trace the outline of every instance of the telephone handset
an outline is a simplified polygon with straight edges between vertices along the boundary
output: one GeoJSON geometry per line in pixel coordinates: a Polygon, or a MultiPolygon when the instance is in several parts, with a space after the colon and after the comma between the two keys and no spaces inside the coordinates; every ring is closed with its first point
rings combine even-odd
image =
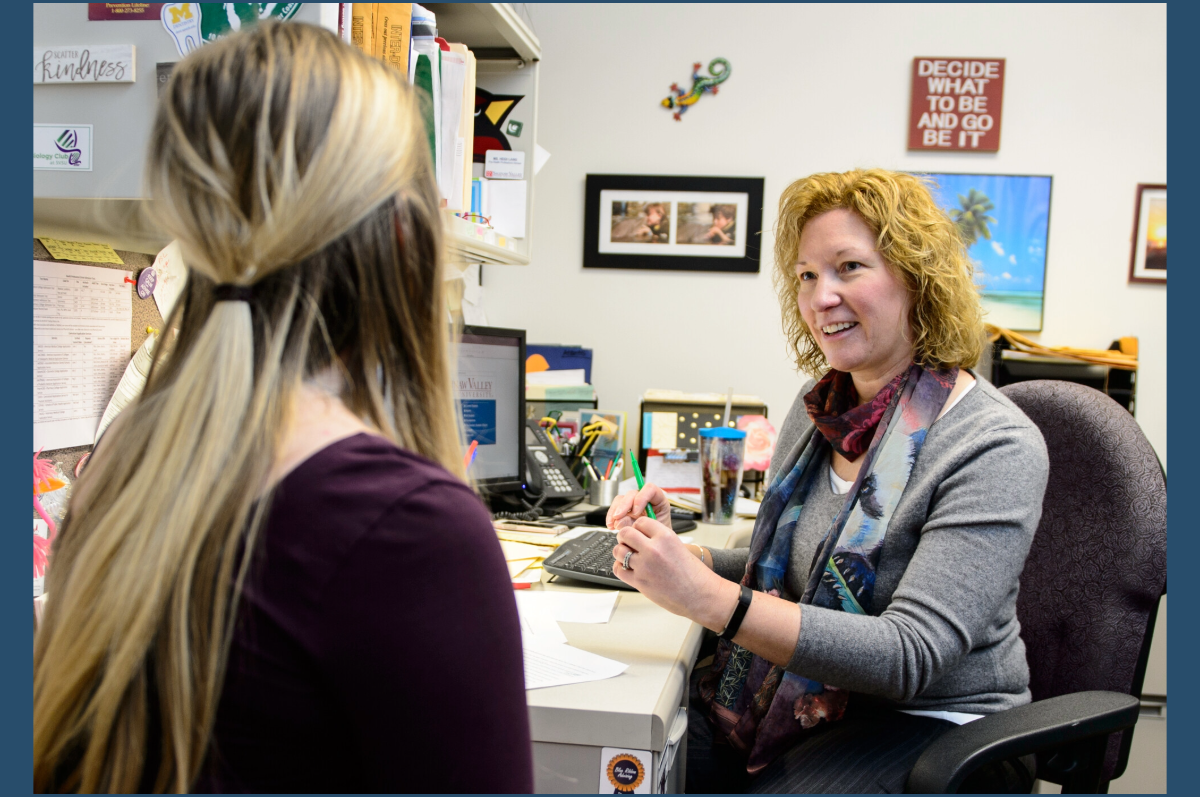
{"type": "Polygon", "coordinates": [[[546,495],[543,505],[553,509],[576,504],[586,496],[586,492],[575,478],[567,464],[562,458],[546,433],[535,420],[527,419],[525,431],[526,455],[526,490],[537,498],[546,495]]]}

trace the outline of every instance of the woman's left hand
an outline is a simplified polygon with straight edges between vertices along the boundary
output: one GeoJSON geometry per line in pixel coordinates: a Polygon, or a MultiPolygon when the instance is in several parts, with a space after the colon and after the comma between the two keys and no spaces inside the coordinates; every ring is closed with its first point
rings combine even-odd
{"type": "Polygon", "coordinates": [[[614,549],[614,575],[672,613],[687,617],[715,630],[721,630],[737,601],[739,586],[711,571],[679,540],[675,533],[658,521],[640,516],[633,523],[616,531],[618,544],[614,549]],[[623,567],[627,554],[631,554],[628,560],[628,570],[623,567]]]}

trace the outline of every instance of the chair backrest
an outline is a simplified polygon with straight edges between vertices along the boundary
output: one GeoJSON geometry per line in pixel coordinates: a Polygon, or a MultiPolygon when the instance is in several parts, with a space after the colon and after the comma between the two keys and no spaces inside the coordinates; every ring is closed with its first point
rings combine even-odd
{"type": "MultiPolygon", "coordinates": [[[[1020,583],[1017,611],[1030,669],[1030,686],[1034,700],[1085,690],[1108,690],[1140,696],[1150,629],[1166,580],[1166,485],[1160,462],[1134,418],[1112,399],[1093,388],[1061,381],[1037,380],[1007,385],[1000,390],[1040,428],[1048,448],[1050,468],[1042,515],[1020,583]]],[[[1128,739],[1112,738],[1106,756],[1104,781],[1118,775],[1128,751],[1128,739]]]]}

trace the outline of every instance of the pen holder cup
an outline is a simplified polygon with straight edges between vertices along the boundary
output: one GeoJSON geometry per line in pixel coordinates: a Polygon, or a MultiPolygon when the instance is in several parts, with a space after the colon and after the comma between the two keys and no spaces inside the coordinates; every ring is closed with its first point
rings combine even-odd
{"type": "Polygon", "coordinates": [[[744,455],[746,432],[728,427],[705,428],[700,432],[701,500],[701,523],[732,524],[735,517],[735,505],[743,475],[744,455]]]}
{"type": "Polygon", "coordinates": [[[603,478],[598,480],[592,480],[589,487],[589,503],[599,507],[609,507],[618,494],[619,481],[615,479],[604,480],[603,478]]]}

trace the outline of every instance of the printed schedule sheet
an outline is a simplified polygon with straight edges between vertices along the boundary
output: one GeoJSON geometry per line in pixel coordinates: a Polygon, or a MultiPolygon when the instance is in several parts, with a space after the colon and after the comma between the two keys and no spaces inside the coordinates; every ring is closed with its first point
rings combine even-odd
{"type": "Polygon", "coordinates": [[[91,444],[100,420],[130,358],[132,300],[127,271],[34,260],[34,452],[91,444]]]}

